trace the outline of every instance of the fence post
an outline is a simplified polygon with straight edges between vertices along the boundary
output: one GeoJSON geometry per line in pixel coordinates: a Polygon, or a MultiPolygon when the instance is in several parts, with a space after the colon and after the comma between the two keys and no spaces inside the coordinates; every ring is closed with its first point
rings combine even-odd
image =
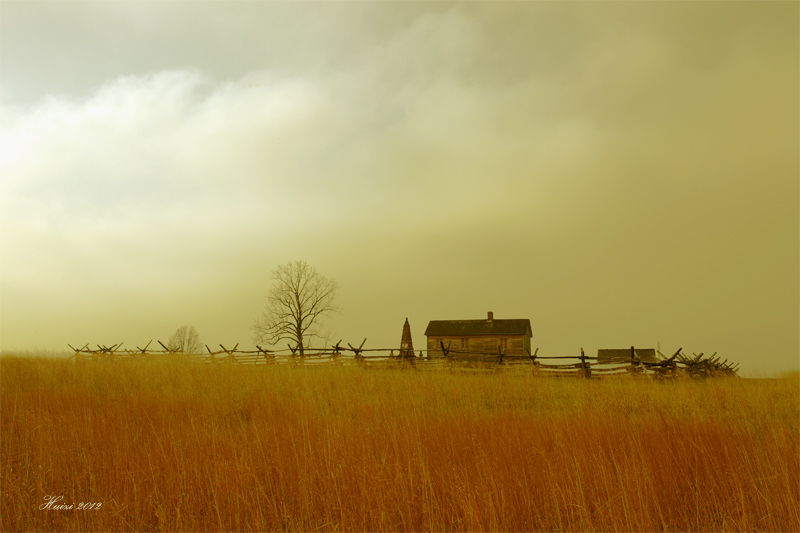
{"type": "Polygon", "coordinates": [[[449,341],[446,349],[442,341],[440,341],[440,345],[444,358],[446,367],[448,371],[452,372],[452,364],[453,359],[451,355],[449,354],[451,345],[451,341],[449,341]]]}
{"type": "Polygon", "coordinates": [[[136,347],[140,352],[142,355],[146,355],[147,349],[152,342],[152,338],[145,346],[144,348],[141,348],[137,346],[136,347]]]}
{"type": "MultiPolygon", "coordinates": [[[[255,345],[259,352],[259,355],[263,353],[265,360],[265,364],[273,364],[274,362],[274,356],[270,355],[268,350],[263,349],[260,345],[255,345]]],[[[256,365],[258,362],[258,356],[256,359],[256,365]]]]}
{"type": "Polygon", "coordinates": [[[363,356],[361,356],[361,352],[364,345],[367,339],[365,338],[362,342],[358,349],[354,348],[349,342],[348,345],[355,354],[355,359],[357,363],[361,364],[365,363],[364,362],[363,356]]]}
{"type": "Polygon", "coordinates": [[[538,367],[539,363],[536,359],[538,352],[538,347],[537,347],[532,355],[531,355],[529,350],[528,352],[529,356],[531,360],[531,364],[533,365],[533,370],[534,374],[538,373],[538,367]]]}
{"type": "Polygon", "coordinates": [[[213,351],[211,351],[209,347],[206,345],[204,345],[206,348],[209,354],[210,360],[210,362],[216,364],[217,362],[217,360],[215,356],[213,351]]]}
{"type": "Polygon", "coordinates": [[[296,366],[298,365],[297,358],[297,348],[293,348],[290,344],[286,343],[291,352],[291,356],[289,357],[288,362],[290,366],[296,366]]]}
{"type": "Polygon", "coordinates": [[[581,368],[580,372],[582,377],[587,379],[591,379],[591,372],[589,364],[587,364],[583,348],[581,346],[581,368]]]}
{"type": "Polygon", "coordinates": [[[631,346],[631,351],[630,362],[631,366],[630,368],[630,372],[633,377],[637,377],[643,374],[643,371],[641,367],[640,362],[638,358],[635,354],[635,350],[634,346],[631,346]]]}
{"type": "Polygon", "coordinates": [[[75,348],[68,343],[68,346],[75,351],[75,353],[70,359],[74,358],[76,362],[81,361],[81,356],[82,358],[81,352],[87,348],[88,347],[88,343],[85,344],[82,348],[78,349],[75,348]]]}
{"type": "Polygon", "coordinates": [[[230,350],[226,349],[221,343],[220,346],[225,353],[227,354],[228,358],[227,362],[232,363],[232,364],[237,362],[235,358],[234,353],[238,347],[239,343],[238,343],[230,350]]]}
{"type": "Polygon", "coordinates": [[[448,345],[446,349],[442,341],[440,341],[440,345],[445,358],[449,357],[450,348],[451,344],[451,341],[448,342],[448,345]]]}
{"type": "Polygon", "coordinates": [[[337,342],[335,346],[332,346],[333,350],[332,357],[332,362],[337,365],[341,365],[340,356],[341,356],[340,351],[340,343],[343,341],[340,339],[341,340],[337,342]]]}

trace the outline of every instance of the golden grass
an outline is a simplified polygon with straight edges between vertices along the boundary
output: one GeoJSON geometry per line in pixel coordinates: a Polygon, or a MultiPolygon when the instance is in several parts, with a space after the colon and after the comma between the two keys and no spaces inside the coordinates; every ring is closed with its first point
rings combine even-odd
{"type": "Polygon", "coordinates": [[[76,364],[62,360],[0,357],[2,440],[2,530],[51,531],[399,530],[404,531],[726,531],[730,530],[793,531],[800,529],[800,383],[797,375],[768,380],[729,379],[656,383],[644,380],[536,379],[528,375],[459,375],[337,367],[299,368],[133,362],[76,364]],[[100,510],[39,510],[46,495],[64,495],[63,503],[102,502],[100,510]]]}

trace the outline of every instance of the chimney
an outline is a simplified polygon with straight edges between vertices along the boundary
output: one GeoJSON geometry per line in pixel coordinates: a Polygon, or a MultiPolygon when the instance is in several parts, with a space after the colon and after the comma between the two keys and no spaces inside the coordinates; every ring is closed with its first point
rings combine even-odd
{"type": "Polygon", "coordinates": [[[493,312],[489,311],[487,320],[490,322],[494,321],[493,320],[493,312]]]}

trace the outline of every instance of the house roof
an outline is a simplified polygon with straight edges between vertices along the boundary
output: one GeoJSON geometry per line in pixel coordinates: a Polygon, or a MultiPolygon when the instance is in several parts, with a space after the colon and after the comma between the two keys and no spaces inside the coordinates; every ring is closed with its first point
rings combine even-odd
{"type": "Polygon", "coordinates": [[[425,332],[425,336],[473,336],[518,335],[532,335],[531,323],[529,319],[500,319],[488,320],[485,319],[481,320],[454,320],[430,321],[425,332]]]}

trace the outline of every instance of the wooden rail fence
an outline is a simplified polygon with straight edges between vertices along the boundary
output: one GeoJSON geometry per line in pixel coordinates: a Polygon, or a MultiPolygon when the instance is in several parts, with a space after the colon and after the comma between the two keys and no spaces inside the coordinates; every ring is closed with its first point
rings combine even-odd
{"type": "Polygon", "coordinates": [[[425,350],[419,351],[419,356],[400,356],[400,349],[365,349],[365,339],[357,348],[350,344],[345,347],[339,342],[327,349],[306,349],[302,356],[296,348],[289,346],[287,350],[268,350],[258,346],[253,350],[240,350],[238,342],[232,349],[220,344],[220,350],[212,350],[206,345],[206,354],[187,354],[169,348],[160,341],[161,350],[149,350],[152,340],[143,348],[123,349],[121,343],[110,346],[98,345],[95,350],[86,345],[79,349],[67,344],[75,352],[72,358],[76,361],[126,361],[181,358],[190,361],[213,364],[318,366],[316,365],[358,365],[381,368],[403,368],[419,370],[443,370],[453,372],[495,372],[515,369],[533,371],[536,375],[546,377],[574,377],[592,379],[624,375],[660,379],[683,377],[695,378],[725,376],[737,377],[738,365],[722,359],[715,354],[707,357],[702,353],[688,357],[680,348],[669,358],[662,357],[658,362],[641,361],[632,346],[629,360],[611,363],[599,363],[597,357],[586,356],[582,348],[579,355],[553,356],[538,356],[538,347],[533,353],[522,356],[505,354],[501,349],[495,354],[453,350],[443,344],[429,356],[424,355],[425,350]]]}

